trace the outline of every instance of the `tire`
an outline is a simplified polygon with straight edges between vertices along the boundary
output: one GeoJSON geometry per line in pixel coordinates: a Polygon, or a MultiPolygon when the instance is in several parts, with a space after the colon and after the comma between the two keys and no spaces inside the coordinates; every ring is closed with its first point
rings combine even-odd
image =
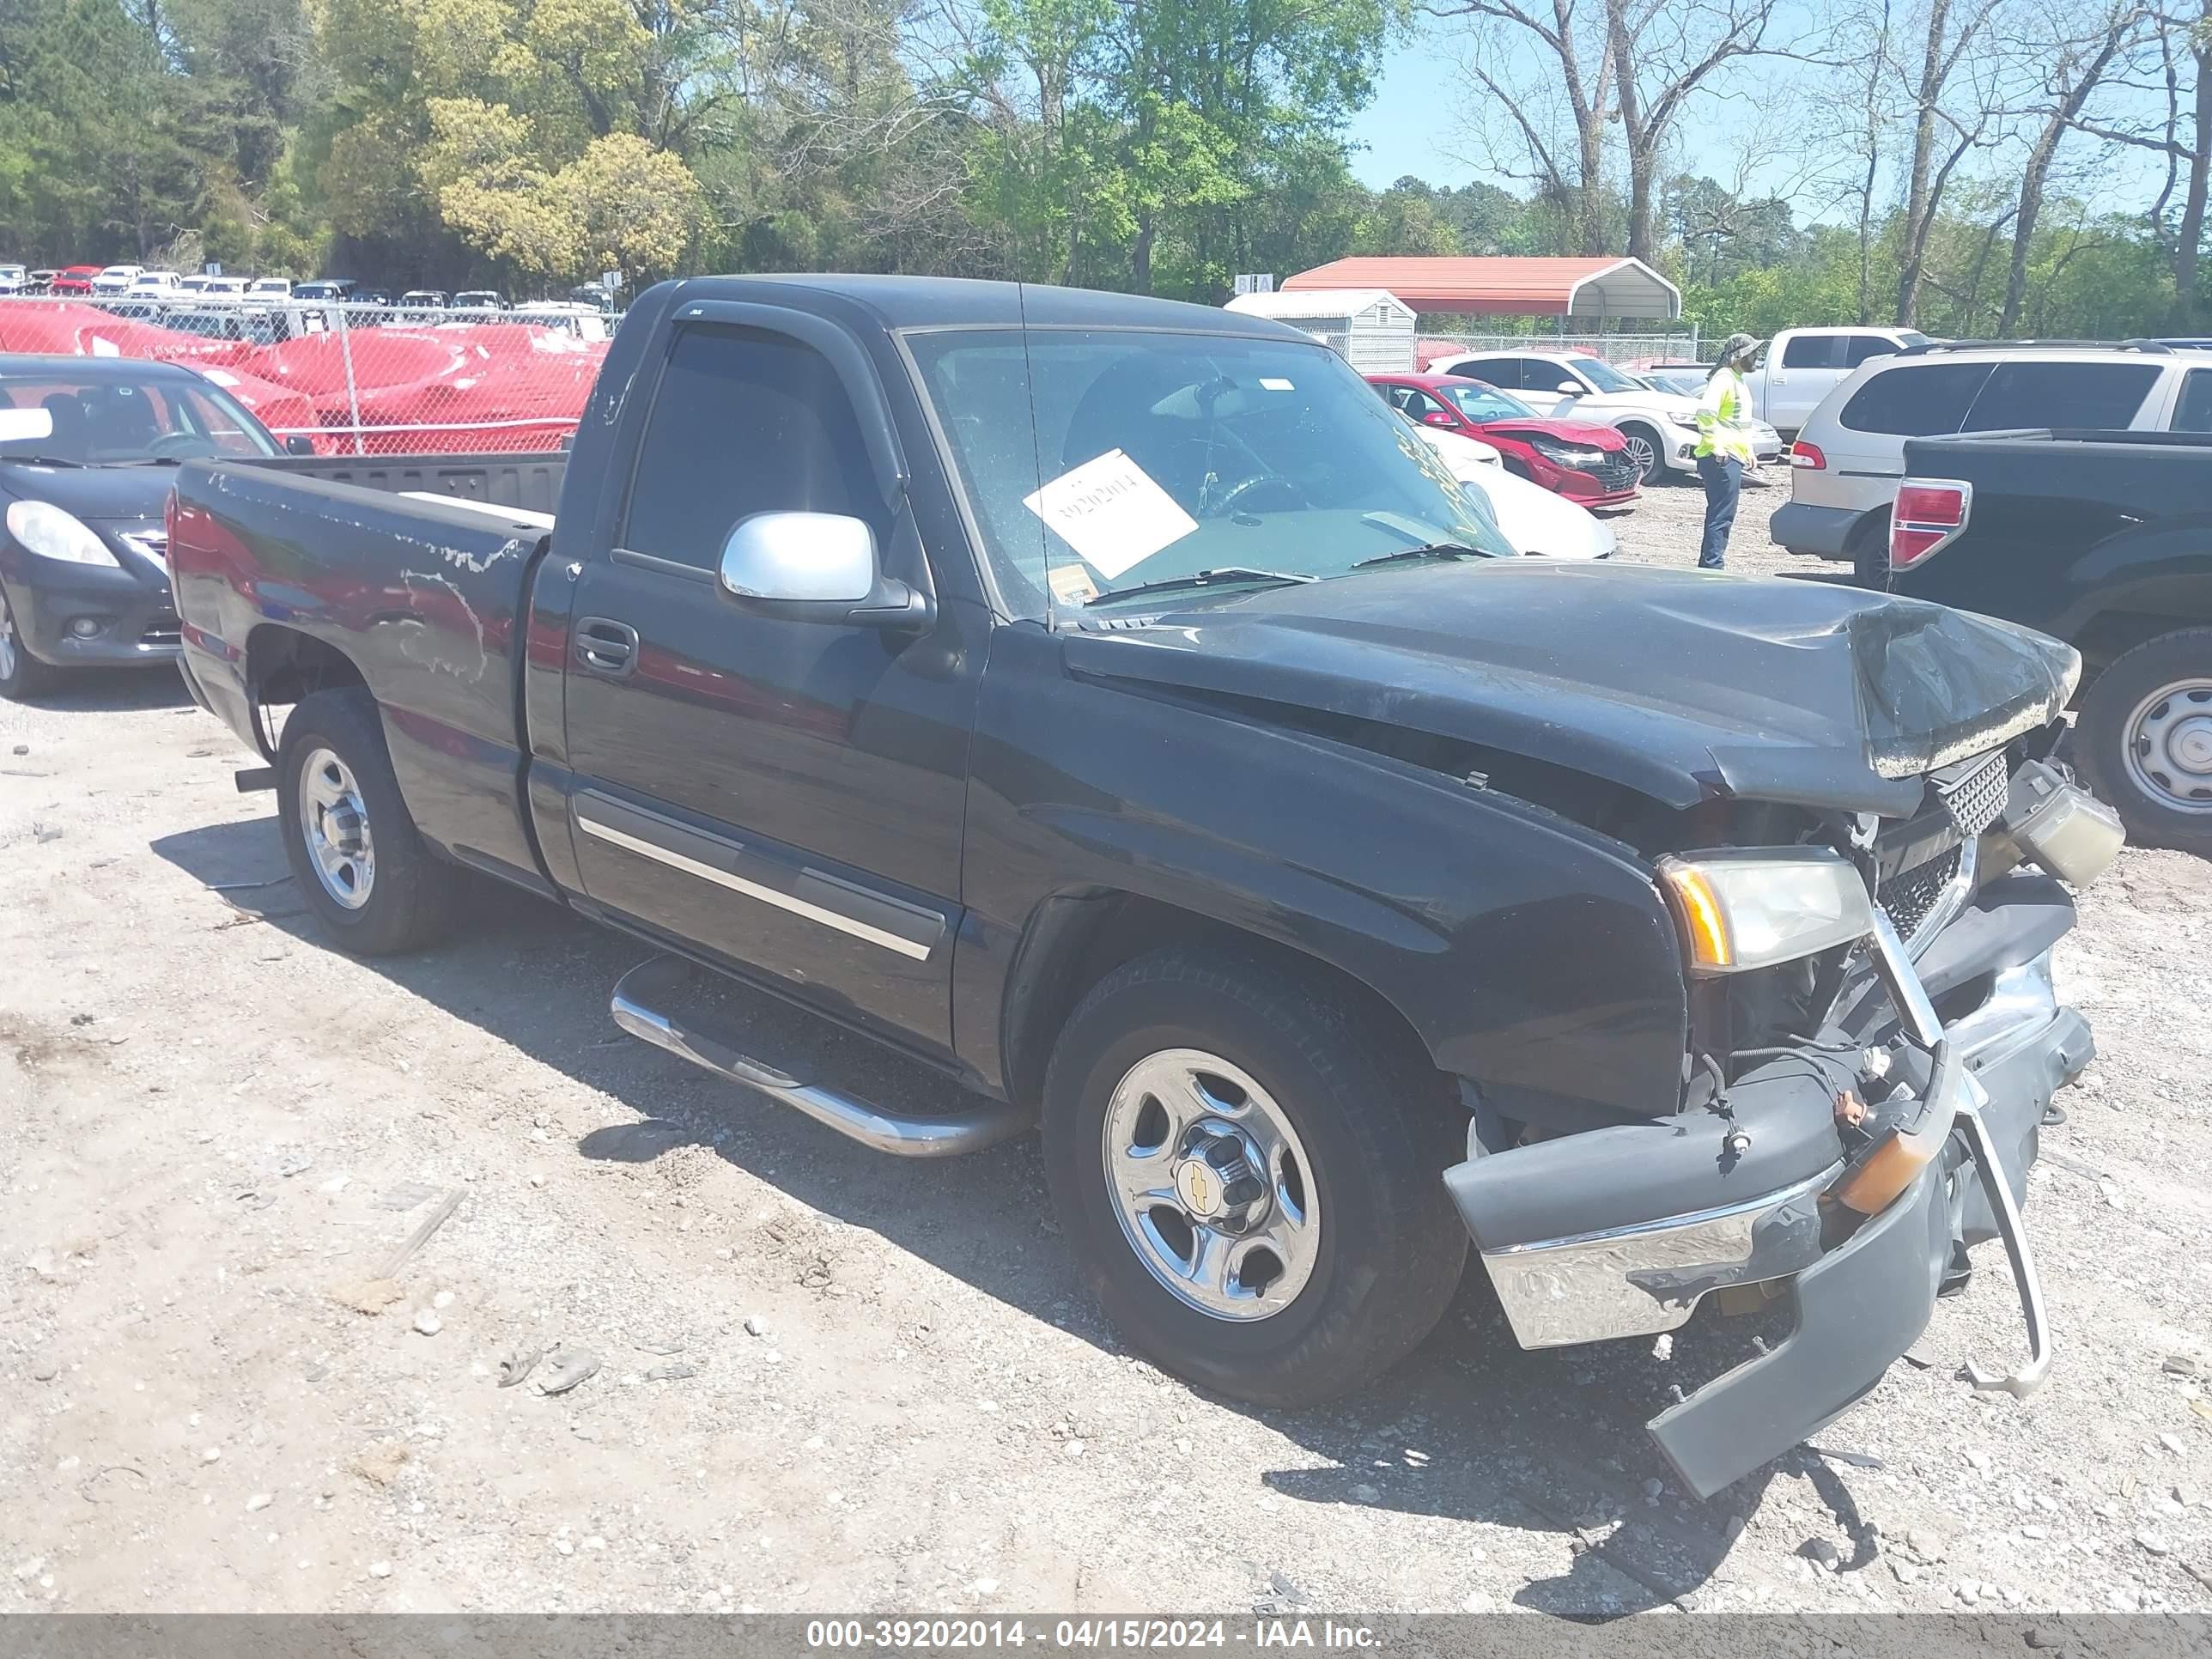
{"type": "Polygon", "coordinates": [[[54,673],[51,667],[31,655],[18,629],[4,588],[0,588],[0,697],[15,701],[38,694],[51,685],[54,673]]]}
{"type": "MultiPolygon", "coordinates": [[[[1445,1082],[1419,1057],[1398,1055],[1384,1034],[1316,981],[1226,952],[1176,948],[1140,957],[1111,972],[1086,995],[1062,1030],[1047,1073],[1042,1129],[1048,1176],[1063,1226],[1106,1312],[1134,1346],[1165,1370],[1219,1393],[1263,1406],[1301,1408],[1366,1385],[1416,1346],[1440,1320],[1463,1268],[1469,1240],[1439,1176],[1462,1155],[1461,1119],[1445,1082]],[[1159,1252],[1139,1235],[1146,1224],[1176,1243],[1176,1215],[1198,1255],[1179,1145],[1164,1120],[1142,1127],[1156,1105],[1145,1079],[1184,1076],[1194,1054],[1218,1108],[1225,1099],[1256,1132],[1264,1119],[1286,1125],[1293,1158],[1276,1166],[1259,1220],[1224,1251],[1242,1274],[1264,1279],[1273,1237],[1287,1239],[1271,1283],[1231,1295],[1235,1315],[1207,1310],[1161,1275],[1159,1252]],[[1112,1147],[1160,1141],[1156,1179],[1174,1200],[1133,1222],[1109,1172],[1109,1122],[1121,1127],[1112,1147]],[[1301,1208],[1310,1234],[1288,1223],[1301,1208]]],[[[1203,1114],[1183,1127],[1218,1151],[1222,1142],[1205,1128],[1229,1120],[1203,1114]]],[[[1257,1183],[1215,1183],[1217,1202],[1257,1183]]]]}
{"type": "Polygon", "coordinates": [[[418,949],[443,932],[456,895],[458,872],[430,851],[413,823],[395,779],[374,701],[365,689],[356,687],[315,692],[296,706],[286,723],[276,762],[280,830],[295,883],[330,939],[350,954],[376,956],[418,949]]]}
{"type": "Polygon", "coordinates": [[[2197,628],[2160,635],[2122,654],[2095,679],[2082,699],[2072,751],[2097,794],[2118,811],[2132,841],[2212,856],[2212,628],[2197,628]]]}
{"type": "Polygon", "coordinates": [[[1638,464],[1640,480],[1644,486],[1653,486],[1665,482],[1668,471],[1664,443],[1659,434],[1652,428],[1638,422],[1630,422],[1621,426],[1619,429],[1632,459],[1638,464]]]}
{"type": "Polygon", "coordinates": [[[1888,552],[1890,517],[1887,510],[1870,514],[1854,527],[1845,544],[1845,553],[1852,566],[1855,583],[1859,586],[1877,592],[1888,591],[1891,574],[1888,552]]]}

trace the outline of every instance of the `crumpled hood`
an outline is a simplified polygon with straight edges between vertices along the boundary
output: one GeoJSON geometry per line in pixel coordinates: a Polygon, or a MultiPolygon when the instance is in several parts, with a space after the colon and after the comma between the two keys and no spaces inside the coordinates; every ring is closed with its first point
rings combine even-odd
{"type": "Polygon", "coordinates": [[[1516,416],[1479,423],[1478,431],[1481,435],[1498,435],[1522,440],[1535,436],[1549,437],[1563,442],[1617,452],[1625,450],[1625,441],[1615,428],[1592,422],[1563,419],[1516,416]]]}
{"type": "Polygon", "coordinates": [[[1065,635],[1066,660],[1074,672],[1322,710],[1485,744],[1613,781],[1679,807],[1721,795],[1897,816],[1919,805],[1921,772],[1986,750],[2057,717],[2071,694],[2081,661],[2071,647],[2027,629],[1939,606],[1817,581],[1733,577],[1633,566],[1565,566],[1504,561],[1416,566],[1261,592],[1163,615],[1143,628],[1065,635]]]}

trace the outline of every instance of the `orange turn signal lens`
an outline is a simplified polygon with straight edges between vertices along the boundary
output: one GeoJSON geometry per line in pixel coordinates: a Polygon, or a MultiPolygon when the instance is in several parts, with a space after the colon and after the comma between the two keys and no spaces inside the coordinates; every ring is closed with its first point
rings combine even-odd
{"type": "Polygon", "coordinates": [[[1833,1191],[1834,1198],[1847,1207],[1868,1217],[1879,1213],[1903,1193],[1941,1149],[1950,1130],[1948,1117],[1939,1128],[1925,1127],[1915,1133],[1891,1130],[1849,1170],[1833,1191]]]}
{"type": "Polygon", "coordinates": [[[1726,969],[1734,963],[1724,911],[1706,873],[1695,866],[1666,859],[1659,868],[1680,915],[1685,938],[1695,965],[1713,969],[1726,969]]]}

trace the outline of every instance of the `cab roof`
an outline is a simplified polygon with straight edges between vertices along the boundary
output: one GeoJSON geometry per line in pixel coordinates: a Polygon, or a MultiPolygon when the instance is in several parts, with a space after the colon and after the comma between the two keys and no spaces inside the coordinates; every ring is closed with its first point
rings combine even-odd
{"type": "Polygon", "coordinates": [[[1118,293],[1001,281],[931,276],[838,274],[831,275],[727,276],[687,279],[678,284],[673,305],[710,300],[774,301],[810,310],[807,295],[836,299],[863,308],[890,330],[968,325],[1127,328],[1175,330],[1312,343],[1311,336],[1282,324],[1200,305],[1118,293]]]}

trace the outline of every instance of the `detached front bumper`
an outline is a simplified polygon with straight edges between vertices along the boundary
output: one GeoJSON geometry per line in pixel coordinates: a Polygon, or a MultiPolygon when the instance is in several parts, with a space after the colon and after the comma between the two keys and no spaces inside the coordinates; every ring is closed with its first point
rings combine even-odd
{"type": "Polygon", "coordinates": [[[1740,1078],[1730,1091],[1743,1141],[1737,1151],[1705,1121],[1626,1125],[1472,1158],[1445,1175],[1519,1341],[1535,1347],[1650,1334],[1681,1326],[1708,1292],[1756,1283],[1796,1304],[1790,1334],[1667,1408],[1648,1427],[1686,1488],[1705,1498],[1803,1442],[1865,1395],[1926,1328],[1939,1287],[1960,1248],[1993,1237],[2003,1239],[2022,1297],[2031,1359],[2020,1371],[1974,1380],[2021,1395],[2039,1385],[2049,1359],[2039,1289],[2018,1211],[2046,1106],[2094,1054],[2087,1023],[2056,1000],[2048,966],[2051,943],[2072,924],[2072,902],[2048,878],[2025,874],[1995,882],[1923,958],[1927,984],[1904,963],[1913,989],[1946,999],[1950,1022],[1903,1053],[1917,1061],[1911,1085],[1951,1127],[1942,1149],[1891,1203],[1840,1240],[1830,1188],[1843,1168],[1832,1118],[1838,1087],[1849,1085],[1839,1057],[1810,1048],[1740,1078]],[[1580,1224],[1563,1235],[1561,1214],[1580,1224]]]}

